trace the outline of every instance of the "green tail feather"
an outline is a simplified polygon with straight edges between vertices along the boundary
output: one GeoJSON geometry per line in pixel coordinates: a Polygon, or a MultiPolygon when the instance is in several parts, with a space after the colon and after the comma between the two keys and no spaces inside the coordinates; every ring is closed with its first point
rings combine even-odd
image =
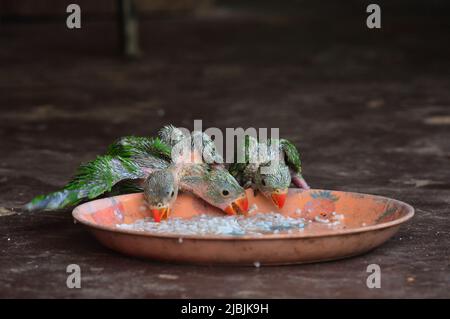
{"type": "Polygon", "coordinates": [[[96,159],[80,166],[74,178],[60,191],[45,195],[41,195],[36,197],[24,207],[29,211],[40,210],[57,210],[78,204],[82,201],[95,198],[111,190],[114,185],[123,180],[144,178],[146,174],[139,166],[129,159],[118,157],[113,157],[109,155],[96,157],[96,159]]]}
{"type": "Polygon", "coordinates": [[[45,195],[40,195],[34,198],[32,201],[25,205],[25,209],[29,211],[44,210],[56,210],[65,208],[71,206],[75,205],[82,201],[82,198],[79,198],[80,192],[77,190],[69,190],[66,189],[59,191],[45,195]]]}
{"type": "Polygon", "coordinates": [[[171,160],[171,147],[169,146],[158,138],[153,138],[130,136],[121,138],[109,146],[106,154],[112,156],[119,156],[123,158],[135,158],[146,157],[152,155],[163,159],[169,161],[171,160]]]}

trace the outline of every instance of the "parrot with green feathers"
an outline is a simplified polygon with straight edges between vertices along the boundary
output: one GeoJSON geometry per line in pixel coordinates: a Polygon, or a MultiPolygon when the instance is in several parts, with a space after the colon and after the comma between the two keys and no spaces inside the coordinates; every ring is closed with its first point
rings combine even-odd
{"type": "MultiPolygon", "coordinates": [[[[245,214],[248,210],[248,202],[245,191],[223,165],[223,160],[220,154],[216,151],[215,144],[207,134],[199,131],[195,131],[191,133],[182,131],[178,128],[171,125],[167,125],[160,130],[159,137],[172,148],[173,164],[170,169],[165,172],[171,174],[170,180],[175,180],[174,185],[179,185],[183,190],[191,192],[211,204],[221,209],[230,215],[241,213],[245,214]]],[[[149,199],[161,198],[153,193],[156,190],[155,183],[151,182],[153,184],[143,189],[145,194],[150,193],[149,199]]],[[[171,207],[168,203],[165,207],[171,207]]],[[[164,185],[170,185],[168,182],[164,185]]]]}
{"type": "MultiPolygon", "coordinates": [[[[28,210],[55,210],[73,206],[83,201],[94,199],[105,194],[110,194],[114,195],[144,191],[144,197],[157,222],[169,216],[170,206],[175,200],[179,189],[193,193],[210,204],[223,210],[228,214],[245,213],[248,209],[248,202],[244,190],[230,174],[227,170],[220,166],[205,164],[201,158],[205,155],[220,161],[220,156],[214,153],[215,149],[211,148],[206,152],[201,153],[195,150],[187,151],[189,157],[197,157],[197,162],[191,162],[172,157],[172,148],[187,137],[181,135],[174,141],[168,139],[172,134],[173,126],[167,126],[160,131],[161,138],[151,138],[130,136],[122,138],[108,147],[107,153],[86,164],[80,166],[75,176],[62,190],[46,195],[39,195],[24,207],[28,210]]],[[[208,135],[201,135],[202,144],[208,145],[213,144],[208,135]]]]}
{"type": "Polygon", "coordinates": [[[28,211],[41,210],[57,210],[76,205],[82,201],[94,199],[110,191],[115,194],[119,194],[134,191],[138,185],[130,182],[130,181],[143,179],[147,177],[150,172],[165,168],[169,165],[170,157],[170,147],[164,143],[158,138],[144,138],[131,136],[122,138],[117,142],[110,145],[105,155],[99,156],[94,160],[79,166],[73,179],[65,185],[63,189],[49,194],[37,196],[24,206],[28,211]]]}
{"type": "Polygon", "coordinates": [[[239,182],[245,188],[252,187],[255,191],[259,191],[266,197],[270,199],[278,208],[282,208],[285,203],[289,186],[292,184],[298,188],[309,189],[309,187],[302,175],[302,171],[300,155],[294,144],[285,139],[269,139],[264,142],[258,142],[256,138],[247,134],[243,140],[241,152],[237,154],[236,161],[228,166],[229,171],[239,182]]]}

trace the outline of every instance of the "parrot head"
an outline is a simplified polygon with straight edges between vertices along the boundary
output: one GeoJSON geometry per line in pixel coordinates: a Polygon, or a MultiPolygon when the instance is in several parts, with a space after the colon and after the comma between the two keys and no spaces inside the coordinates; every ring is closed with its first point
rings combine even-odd
{"type": "Polygon", "coordinates": [[[183,185],[188,187],[193,193],[204,200],[208,203],[220,209],[231,216],[239,213],[245,214],[248,210],[248,200],[245,191],[231,174],[226,169],[221,166],[212,166],[204,164],[193,164],[187,175],[183,177],[182,181],[183,185]]]}
{"type": "Polygon", "coordinates": [[[245,191],[231,174],[225,169],[214,169],[210,171],[207,182],[208,184],[207,190],[205,193],[205,200],[211,204],[221,209],[230,215],[234,215],[238,213],[246,213],[248,210],[248,200],[245,191]]]}
{"type": "Polygon", "coordinates": [[[258,190],[266,197],[270,199],[277,207],[281,209],[284,205],[286,199],[289,186],[291,182],[291,177],[290,172],[288,166],[280,162],[272,162],[265,165],[260,166],[258,170],[255,175],[254,180],[257,191],[258,190]],[[265,167],[268,168],[269,173],[265,173],[260,170],[265,167]],[[273,166],[269,169],[270,164],[273,166]]]}
{"type": "Polygon", "coordinates": [[[151,172],[144,182],[144,198],[146,202],[153,214],[155,221],[159,222],[169,216],[170,211],[170,207],[177,197],[178,191],[178,183],[172,170],[166,169],[151,172]]]}

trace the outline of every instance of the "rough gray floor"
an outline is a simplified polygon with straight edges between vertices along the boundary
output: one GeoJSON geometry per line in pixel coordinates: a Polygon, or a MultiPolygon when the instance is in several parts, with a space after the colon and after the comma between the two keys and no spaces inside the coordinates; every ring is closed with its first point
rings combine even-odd
{"type": "Polygon", "coordinates": [[[358,8],[339,9],[332,8],[300,11],[291,17],[276,15],[249,18],[219,10],[213,15],[194,18],[146,19],[142,24],[142,38],[145,54],[139,62],[125,62],[115,55],[114,21],[86,22],[81,31],[67,31],[61,21],[29,25],[5,24],[0,29],[3,44],[0,49],[0,297],[273,297],[286,298],[309,297],[450,297],[449,245],[450,165],[450,72],[449,22],[439,10],[428,15],[386,12],[381,31],[367,31],[358,8]],[[166,122],[191,128],[194,119],[203,119],[205,127],[280,127],[282,135],[294,141],[302,149],[306,179],[315,187],[385,195],[408,202],[416,208],[416,216],[390,241],[371,253],[347,260],[310,265],[261,268],[194,267],[137,260],[119,255],[100,246],[81,226],[73,224],[70,212],[21,214],[20,206],[37,194],[57,189],[67,181],[79,163],[91,159],[117,137],[128,134],[151,135],[166,122]],[[66,289],[66,265],[78,263],[82,269],[82,289],[66,289]],[[367,264],[378,263],[382,270],[382,288],[370,290],[365,285],[367,264]]]}

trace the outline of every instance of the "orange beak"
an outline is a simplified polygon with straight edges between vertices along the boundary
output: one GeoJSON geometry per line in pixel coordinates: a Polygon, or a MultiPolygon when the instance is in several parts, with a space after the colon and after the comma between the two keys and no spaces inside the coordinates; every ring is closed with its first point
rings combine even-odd
{"type": "Polygon", "coordinates": [[[247,197],[245,196],[236,200],[226,207],[224,210],[228,215],[235,215],[239,212],[245,214],[247,213],[249,208],[248,201],[247,197]]]}
{"type": "Polygon", "coordinates": [[[280,209],[284,206],[286,200],[287,194],[287,189],[285,190],[277,190],[271,193],[271,196],[272,200],[276,206],[280,209]]]}
{"type": "Polygon", "coordinates": [[[166,207],[161,207],[163,208],[155,209],[151,209],[155,222],[159,222],[162,220],[163,220],[167,219],[170,212],[170,208],[166,207]]]}
{"type": "Polygon", "coordinates": [[[232,205],[232,204],[228,205],[224,210],[225,211],[227,215],[236,215],[236,212],[232,205]]]}
{"type": "Polygon", "coordinates": [[[248,198],[245,196],[235,201],[235,204],[238,206],[242,213],[247,213],[249,209],[248,198]]]}

